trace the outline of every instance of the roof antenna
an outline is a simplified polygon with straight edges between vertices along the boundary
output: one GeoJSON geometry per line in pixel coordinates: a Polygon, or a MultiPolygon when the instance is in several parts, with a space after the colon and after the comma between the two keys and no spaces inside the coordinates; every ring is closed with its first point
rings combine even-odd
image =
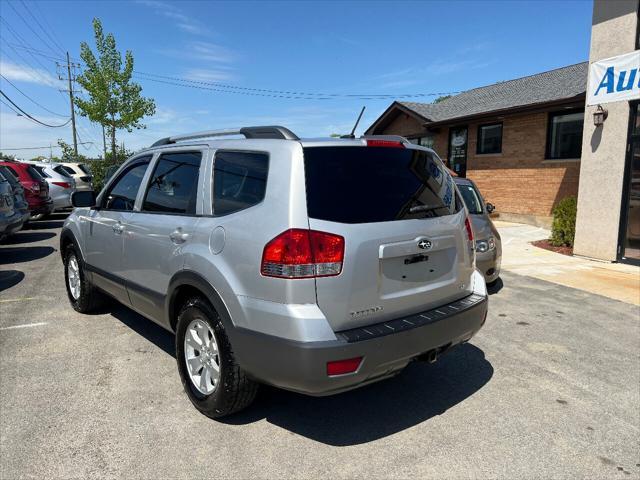
{"type": "Polygon", "coordinates": [[[343,135],[339,138],[344,138],[355,139],[355,131],[357,127],[366,108],[366,106],[363,106],[362,109],[350,134],[346,135],[343,135]]]}

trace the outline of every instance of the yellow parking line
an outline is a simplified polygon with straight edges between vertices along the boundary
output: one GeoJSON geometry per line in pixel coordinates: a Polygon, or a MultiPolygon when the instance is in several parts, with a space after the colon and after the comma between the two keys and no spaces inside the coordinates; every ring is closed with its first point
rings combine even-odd
{"type": "Polygon", "coordinates": [[[37,297],[23,297],[25,298],[8,299],[0,300],[0,303],[5,303],[21,301],[37,300],[39,298],[37,297]]]}

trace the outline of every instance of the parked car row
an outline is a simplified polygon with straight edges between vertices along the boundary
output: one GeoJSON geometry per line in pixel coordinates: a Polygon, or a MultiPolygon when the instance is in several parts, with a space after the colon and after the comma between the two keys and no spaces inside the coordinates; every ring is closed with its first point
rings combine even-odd
{"type": "Polygon", "coordinates": [[[27,221],[41,219],[55,211],[72,209],[71,194],[77,190],[92,190],[92,178],[86,165],[77,163],[24,162],[4,159],[0,161],[0,184],[2,188],[0,192],[0,239],[21,229],[27,221]]]}

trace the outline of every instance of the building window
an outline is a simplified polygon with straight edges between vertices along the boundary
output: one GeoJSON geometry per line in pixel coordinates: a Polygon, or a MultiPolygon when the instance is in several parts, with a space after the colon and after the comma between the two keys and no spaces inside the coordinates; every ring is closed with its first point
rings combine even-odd
{"type": "Polygon", "coordinates": [[[547,137],[547,148],[546,159],[579,159],[581,155],[584,115],[584,111],[571,111],[569,112],[562,112],[550,113],[549,117],[547,137]]]}
{"type": "Polygon", "coordinates": [[[423,136],[425,137],[408,138],[409,142],[413,143],[414,144],[433,149],[434,143],[434,137],[432,136],[423,136]]]}
{"type": "Polygon", "coordinates": [[[477,154],[494,154],[501,153],[502,149],[502,135],[503,127],[501,123],[496,124],[479,125],[478,129],[477,140],[477,154]]]}

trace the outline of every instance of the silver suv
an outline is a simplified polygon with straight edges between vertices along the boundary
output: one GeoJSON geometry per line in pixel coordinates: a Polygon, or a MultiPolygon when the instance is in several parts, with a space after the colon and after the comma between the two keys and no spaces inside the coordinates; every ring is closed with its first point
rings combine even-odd
{"type": "Polygon", "coordinates": [[[129,159],[113,176],[96,199],[91,191],[73,193],[74,210],[65,223],[60,239],[68,296],[75,311],[90,312],[107,294],[176,334],[177,367],[185,390],[195,407],[209,417],[220,417],[242,409],[253,401],[259,382],[312,395],[330,395],[393,376],[415,358],[432,362],[446,350],[471,338],[483,325],[488,311],[485,279],[475,268],[473,235],[466,208],[446,168],[432,150],[414,145],[401,137],[380,137],[302,140],[284,127],[247,127],[237,130],[206,132],[163,139],[129,159]]]}

